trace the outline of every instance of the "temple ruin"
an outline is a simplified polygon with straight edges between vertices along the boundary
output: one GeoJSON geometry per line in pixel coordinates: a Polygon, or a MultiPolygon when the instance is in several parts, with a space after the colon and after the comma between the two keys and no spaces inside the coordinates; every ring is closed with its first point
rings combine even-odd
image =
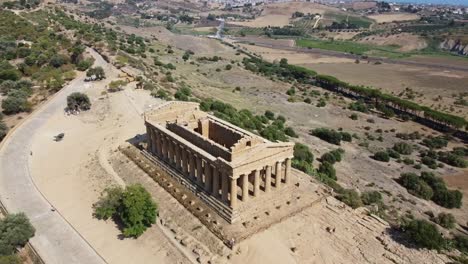
{"type": "Polygon", "coordinates": [[[186,187],[195,193],[221,216],[231,223],[235,222],[243,211],[256,206],[255,200],[262,196],[279,190],[291,184],[291,160],[293,156],[293,143],[279,142],[271,142],[261,137],[200,110],[198,103],[173,101],[163,104],[145,113],[145,122],[147,133],[147,152],[151,155],[153,162],[169,171],[183,182],[186,187]]]}

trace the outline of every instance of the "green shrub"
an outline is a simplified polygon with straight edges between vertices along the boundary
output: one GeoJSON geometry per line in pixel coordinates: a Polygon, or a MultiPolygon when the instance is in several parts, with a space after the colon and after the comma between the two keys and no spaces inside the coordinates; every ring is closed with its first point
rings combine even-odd
{"type": "Polygon", "coordinates": [[[354,113],[350,115],[350,118],[353,120],[358,120],[358,115],[355,113],[354,113]]]}
{"type": "Polygon", "coordinates": [[[85,59],[87,60],[83,60],[79,61],[77,65],[76,64],[77,70],[81,71],[85,71],[89,69],[93,64],[93,60],[89,59],[85,59]]]}
{"type": "Polygon", "coordinates": [[[268,110],[264,112],[266,113],[264,114],[265,116],[266,117],[271,120],[274,120],[275,118],[275,114],[272,112],[268,110]]]}
{"type": "Polygon", "coordinates": [[[342,133],[339,132],[332,129],[324,128],[316,128],[309,133],[329,143],[337,145],[340,145],[340,143],[342,139],[342,133]]]}
{"type": "Polygon", "coordinates": [[[406,157],[406,158],[403,159],[403,163],[407,165],[413,165],[414,164],[414,160],[406,157]]]}
{"type": "Polygon", "coordinates": [[[454,245],[457,249],[465,254],[468,254],[468,236],[462,235],[456,235],[454,239],[454,245]]]}
{"type": "Polygon", "coordinates": [[[380,192],[376,191],[370,191],[362,193],[361,198],[362,201],[364,205],[368,205],[372,204],[379,203],[382,201],[382,196],[380,192]]]}
{"type": "Polygon", "coordinates": [[[364,204],[363,203],[360,196],[359,195],[354,189],[347,189],[345,190],[337,196],[337,200],[338,199],[354,209],[362,206],[364,204]]]}
{"type": "Polygon", "coordinates": [[[319,167],[318,172],[325,175],[331,179],[336,180],[337,180],[336,173],[336,171],[332,164],[328,162],[322,162],[319,167]]]}
{"type": "Polygon", "coordinates": [[[432,169],[436,169],[437,168],[437,164],[436,160],[427,156],[426,156],[421,159],[421,161],[422,163],[432,169]]]}
{"type": "Polygon", "coordinates": [[[402,228],[407,238],[411,241],[418,246],[429,249],[433,249],[440,250],[444,248],[446,244],[446,240],[442,236],[438,230],[436,226],[424,220],[412,220],[408,223],[401,227],[402,228]]]}
{"type": "Polygon", "coordinates": [[[24,213],[19,213],[17,214],[8,214],[4,219],[0,220],[0,255],[10,255],[14,253],[17,248],[22,247],[27,243],[29,239],[33,237],[35,233],[35,229],[34,228],[27,217],[24,213]]]}
{"type": "Polygon", "coordinates": [[[464,168],[468,167],[468,161],[462,156],[457,155],[452,153],[446,152],[439,152],[438,155],[438,160],[452,166],[460,168],[464,168]]]}
{"type": "Polygon", "coordinates": [[[456,223],[455,217],[452,214],[448,213],[439,213],[439,214],[435,220],[436,223],[445,228],[450,229],[454,228],[456,223]]]}
{"type": "Polygon", "coordinates": [[[369,112],[367,105],[362,101],[357,101],[359,102],[354,102],[350,103],[349,107],[347,107],[351,110],[360,112],[367,113],[369,112]]]}
{"type": "Polygon", "coordinates": [[[327,162],[331,164],[333,164],[342,160],[342,155],[344,154],[344,150],[342,149],[337,149],[323,154],[320,159],[321,162],[327,162]]]}
{"type": "Polygon", "coordinates": [[[416,174],[412,173],[402,173],[398,181],[400,184],[408,190],[408,192],[414,195],[423,199],[430,200],[433,196],[433,191],[431,187],[418,176],[416,174]]]}
{"type": "Polygon", "coordinates": [[[352,142],[352,135],[350,133],[346,132],[340,132],[342,139],[342,141],[351,142],[352,142]]]}
{"type": "Polygon", "coordinates": [[[447,146],[448,145],[448,141],[445,137],[439,136],[437,137],[430,137],[423,139],[422,144],[432,149],[439,149],[447,146]]]}
{"type": "Polygon", "coordinates": [[[89,77],[95,76],[96,80],[101,80],[106,78],[104,69],[102,67],[99,66],[92,68],[87,69],[86,76],[89,77]]]}
{"type": "Polygon", "coordinates": [[[297,138],[298,136],[292,127],[286,127],[284,131],[284,132],[287,136],[297,138]]]}
{"type": "Polygon", "coordinates": [[[3,112],[8,115],[23,112],[27,112],[31,110],[31,106],[27,99],[27,95],[22,95],[17,93],[13,94],[11,90],[9,94],[5,99],[2,100],[2,104],[3,112]]]}
{"type": "Polygon", "coordinates": [[[78,92],[74,92],[67,97],[67,109],[72,111],[76,111],[80,110],[82,111],[89,110],[91,106],[91,103],[89,98],[86,94],[78,92]]]}
{"type": "Polygon", "coordinates": [[[387,152],[390,157],[396,159],[400,159],[400,153],[399,153],[396,151],[392,149],[387,149],[387,152]]]}
{"type": "Polygon", "coordinates": [[[123,235],[126,237],[140,237],[146,230],[146,229],[156,222],[156,218],[158,214],[157,204],[153,202],[151,195],[145,190],[143,186],[138,184],[127,186],[124,191],[119,187],[109,188],[104,191],[98,202],[93,205],[95,218],[102,219],[116,218],[123,224],[123,235]]]}
{"type": "Polygon", "coordinates": [[[385,162],[389,162],[390,160],[390,158],[389,154],[385,151],[381,151],[377,152],[371,157],[375,160],[385,162]]]}
{"type": "MultiPolygon", "coordinates": [[[[0,264],[19,264],[23,263],[21,259],[17,254],[9,255],[1,255],[1,252],[0,255],[0,264]]],[[[0,252],[2,251],[1,247],[2,247],[0,244],[0,252]]]]}
{"type": "Polygon", "coordinates": [[[395,143],[394,147],[393,145],[393,150],[394,150],[399,153],[403,155],[410,155],[412,153],[413,149],[411,145],[407,143],[403,142],[397,142],[399,143],[395,143]]]}

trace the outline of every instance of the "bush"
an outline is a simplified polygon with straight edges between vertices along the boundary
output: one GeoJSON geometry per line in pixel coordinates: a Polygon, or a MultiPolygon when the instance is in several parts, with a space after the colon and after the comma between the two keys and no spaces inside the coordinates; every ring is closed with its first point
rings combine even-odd
{"type": "Polygon", "coordinates": [[[337,149],[323,154],[320,159],[321,162],[327,162],[331,164],[333,164],[342,160],[342,155],[344,152],[344,150],[342,149],[337,149]]]}
{"type": "Polygon", "coordinates": [[[337,197],[338,199],[354,209],[362,206],[364,204],[363,203],[359,195],[355,190],[351,189],[346,189],[337,197]]]}
{"type": "Polygon", "coordinates": [[[448,213],[439,213],[439,214],[435,220],[436,223],[445,228],[450,229],[454,228],[455,226],[456,221],[455,218],[452,214],[448,213]]]}
{"type": "Polygon", "coordinates": [[[407,143],[403,142],[398,142],[400,143],[395,143],[394,147],[393,145],[393,150],[394,150],[399,153],[403,155],[410,155],[412,153],[413,149],[411,145],[407,143]]]}
{"type": "Polygon", "coordinates": [[[425,182],[420,179],[420,177],[413,173],[402,173],[398,181],[401,185],[407,189],[409,193],[421,198],[427,200],[431,199],[433,195],[433,191],[431,187],[425,182]]]}
{"type": "Polygon", "coordinates": [[[350,118],[353,120],[358,120],[358,115],[355,113],[354,113],[350,115],[350,118]]]}
{"type": "Polygon", "coordinates": [[[76,66],[77,68],[77,70],[81,71],[85,71],[89,69],[93,64],[93,60],[91,59],[84,59],[86,60],[82,60],[78,62],[76,66]]]}
{"type": "Polygon", "coordinates": [[[265,116],[266,117],[271,120],[274,120],[275,118],[275,114],[272,112],[268,110],[264,112],[266,113],[264,114],[265,116]]]}
{"type": "Polygon", "coordinates": [[[454,239],[454,246],[460,251],[466,254],[468,254],[468,236],[460,235],[456,235],[454,239]]]}
{"type": "Polygon", "coordinates": [[[452,153],[444,152],[439,152],[438,154],[439,158],[438,156],[439,161],[443,162],[449,165],[460,168],[464,168],[468,167],[468,161],[462,156],[457,155],[452,153]]]}
{"type": "Polygon", "coordinates": [[[462,203],[463,196],[461,192],[457,190],[448,190],[444,181],[440,177],[436,177],[433,173],[427,172],[422,172],[420,177],[413,173],[402,173],[398,181],[403,187],[407,188],[410,193],[421,198],[426,199],[430,199],[439,205],[449,209],[454,208],[460,208],[462,203]]]}
{"type": "Polygon", "coordinates": [[[362,101],[357,101],[359,102],[354,102],[349,105],[349,109],[355,111],[366,113],[369,111],[367,105],[362,101]]]}
{"type": "Polygon", "coordinates": [[[399,159],[400,157],[400,153],[399,153],[396,151],[392,149],[387,149],[387,152],[390,157],[395,159],[399,159]]]}
{"type": "Polygon", "coordinates": [[[371,157],[375,160],[385,162],[389,162],[390,160],[390,158],[389,154],[385,151],[381,151],[377,152],[371,157]]]}
{"type": "Polygon", "coordinates": [[[3,112],[6,114],[14,114],[22,112],[27,112],[31,110],[31,106],[27,99],[27,96],[17,95],[8,95],[8,97],[2,100],[2,104],[3,112]]]}
{"type": "Polygon", "coordinates": [[[322,162],[319,167],[318,172],[325,175],[329,178],[335,180],[337,180],[336,173],[336,171],[332,164],[328,162],[322,162]]]}
{"type": "Polygon", "coordinates": [[[421,161],[422,163],[432,169],[436,169],[437,168],[437,164],[436,160],[427,156],[426,156],[421,159],[421,161]]]}
{"type": "Polygon", "coordinates": [[[96,80],[101,80],[106,78],[104,69],[102,67],[98,66],[97,67],[91,68],[88,69],[86,75],[87,77],[91,77],[94,76],[96,80]]]}
{"type": "Polygon", "coordinates": [[[423,139],[422,144],[432,149],[439,149],[447,146],[448,145],[448,141],[445,137],[439,136],[437,137],[430,137],[423,139]]]}
{"type": "Polygon", "coordinates": [[[305,145],[300,143],[296,143],[294,146],[294,159],[300,161],[304,161],[308,163],[312,163],[314,159],[314,157],[310,150],[309,151],[309,147],[305,145]]]}
{"type": "Polygon", "coordinates": [[[76,111],[80,110],[82,111],[89,110],[91,106],[91,103],[89,98],[86,94],[78,92],[74,92],[67,97],[67,109],[72,111],[76,111]]]}
{"type": "Polygon", "coordinates": [[[8,128],[4,122],[0,119],[0,141],[2,141],[6,135],[8,131],[8,128]]]}
{"type": "Polygon", "coordinates": [[[363,203],[363,204],[368,205],[372,204],[379,203],[382,201],[382,196],[380,192],[376,191],[367,191],[369,192],[365,192],[361,195],[361,199],[363,203]]]}
{"type": "Polygon", "coordinates": [[[145,190],[143,186],[138,184],[128,186],[124,191],[119,187],[109,188],[105,190],[98,202],[93,205],[95,211],[94,215],[99,219],[117,218],[123,225],[123,235],[126,237],[138,237],[144,233],[148,227],[155,223],[158,212],[157,205],[153,201],[150,194],[145,190]]]}
{"type": "Polygon", "coordinates": [[[290,127],[286,127],[284,131],[284,132],[287,136],[297,138],[298,136],[294,130],[294,129],[290,127]]]}
{"type": "Polygon", "coordinates": [[[412,220],[408,223],[401,227],[402,228],[407,238],[411,241],[418,246],[429,249],[433,249],[440,250],[444,248],[446,244],[445,240],[437,229],[436,226],[424,220],[412,220]]]}
{"type": "Polygon", "coordinates": [[[8,214],[4,219],[0,220],[0,255],[10,255],[15,253],[16,248],[23,247],[27,243],[30,238],[34,236],[35,232],[34,228],[31,224],[29,220],[24,213],[19,213],[17,214],[8,214]]]}
{"type": "Polygon", "coordinates": [[[337,145],[340,145],[340,143],[342,139],[342,133],[336,131],[332,129],[324,128],[318,128],[311,131],[310,134],[315,136],[329,143],[337,145]]]}
{"type": "Polygon", "coordinates": [[[352,135],[350,133],[346,132],[340,132],[343,142],[344,141],[348,142],[352,142],[352,135]]]}

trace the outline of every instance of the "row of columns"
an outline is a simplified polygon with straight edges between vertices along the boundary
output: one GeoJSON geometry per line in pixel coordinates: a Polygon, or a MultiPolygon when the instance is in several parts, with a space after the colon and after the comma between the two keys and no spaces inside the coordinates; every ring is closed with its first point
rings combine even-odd
{"type": "Polygon", "coordinates": [[[252,186],[252,195],[255,197],[260,194],[261,187],[263,187],[263,191],[267,193],[271,191],[271,187],[280,188],[282,184],[289,184],[291,175],[291,161],[289,158],[283,161],[276,162],[273,166],[269,165],[246,174],[233,177],[229,176],[227,172],[220,170],[206,159],[202,156],[157,130],[147,127],[147,135],[148,141],[147,146],[147,150],[166,162],[179,171],[186,177],[197,184],[213,196],[229,204],[232,208],[236,208],[238,197],[238,179],[240,179],[241,197],[242,201],[247,201],[250,191],[250,186],[252,186]]]}

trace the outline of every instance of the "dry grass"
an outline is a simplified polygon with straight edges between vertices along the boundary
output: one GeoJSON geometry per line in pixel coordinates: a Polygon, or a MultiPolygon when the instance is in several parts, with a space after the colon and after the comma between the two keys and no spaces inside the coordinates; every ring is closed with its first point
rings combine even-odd
{"type": "Polygon", "coordinates": [[[376,36],[374,35],[366,37],[359,42],[367,44],[373,44],[383,46],[397,45],[401,47],[397,50],[404,52],[423,49],[427,47],[427,44],[425,40],[419,36],[408,33],[402,33],[400,34],[387,36],[379,35],[376,36]]]}
{"type": "Polygon", "coordinates": [[[378,23],[386,23],[396,21],[404,21],[417,20],[421,17],[420,16],[416,14],[402,13],[398,13],[394,14],[384,14],[372,15],[368,16],[369,18],[374,20],[378,23]]]}

